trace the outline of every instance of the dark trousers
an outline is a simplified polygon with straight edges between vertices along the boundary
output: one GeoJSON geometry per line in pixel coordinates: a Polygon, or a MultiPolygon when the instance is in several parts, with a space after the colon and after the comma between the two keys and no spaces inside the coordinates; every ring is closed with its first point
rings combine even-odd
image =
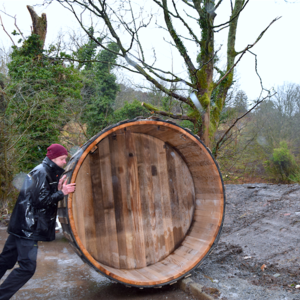
{"type": "Polygon", "coordinates": [[[18,260],[19,267],[14,269],[0,286],[0,300],[6,300],[11,298],[34,274],[36,267],[37,252],[38,248],[37,241],[30,240],[21,238],[11,235],[10,234],[0,255],[0,280],[8,269],[12,269],[18,260]]]}

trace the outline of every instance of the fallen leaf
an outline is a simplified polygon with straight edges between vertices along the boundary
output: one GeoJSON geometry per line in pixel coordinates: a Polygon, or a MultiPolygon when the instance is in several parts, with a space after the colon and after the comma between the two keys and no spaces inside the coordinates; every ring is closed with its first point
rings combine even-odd
{"type": "Polygon", "coordinates": [[[204,273],[203,275],[204,277],[212,281],[213,281],[213,278],[210,277],[205,275],[204,273]]]}
{"type": "Polygon", "coordinates": [[[261,267],[261,270],[264,271],[267,267],[264,263],[261,267]]]}

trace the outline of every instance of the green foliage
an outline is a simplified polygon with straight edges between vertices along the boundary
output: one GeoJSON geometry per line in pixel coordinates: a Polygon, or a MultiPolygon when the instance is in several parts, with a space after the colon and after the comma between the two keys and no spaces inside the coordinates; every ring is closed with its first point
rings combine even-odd
{"type": "Polygon", "coordinates": [[[147,109],[143,107],[139,101],[135,99],[132,103],[126,102],[128,101],[125,102],[123,107],[119,109],[114,112],[114,121],[117,122],[128,119],[132,119],[138,116],[142,116],[146,118],[150,116],[151,114],[147,109]]]}
{"type": "MultiPolygon", "coordinates": [[[[88,43],[79,48],[75,54],[78,60],[82,61],[83,62],[79,62],[79,64],[78,68],[82,70],[83,66],[85,71],[92,70],[93,66],[93,62],[91,60],[95,58],[96,54],[96,50],[98,46],[96,42],[94,40],[90,39],[88,43]]],[[[90,27],[89,32],[92,36],[94,32],[93,28],[92,27],[91,29],[90,27]]]]}
{"type": "MultiPolygon", "coordinates": [[[[75,57],[81,61],[79,67],[83,76],[83,82],[84,86],[82,92],[84,110],[83,108],[82,121],[88,125],[87,134],[90,138],[92,136],[113,122],[113,106],[119,87],[116,81],[116,76],[111,72],[117,57],[118,47],[116,43],[111,43],[107,46],[108,50],[103,50],[98,53],[96,52],[98,45],[91,38],[87,43],[80,48],[75,54],[74,52],[75,57]]],[[[91,36],[94,33],[93,28],[89,29],[91,36]]]]}
{"type": "Polygon", "coordinates": [[[43,53],[42,42],[37,34],[33,34],[32,35],[28,37],[28,39],[24,41],[23,45],[19,48],[15,46],[13,46],[14,51],[11,55],[12,60],[17,60],[21,58],[19,57],[37,58],[38,55],[42,55],[43,53]]]}
{"type": "Polygon", "coordinates": [[[292,173],[289,177],[289,181],[292,182],[296,183],[300,183],[300,170],[299,170],[293,174],[292,173]]]}
{"type": "Polygon", "coordinates": [[[33,34],[26,40],[20,48],[14,47],[11,56],[11,61],[8,65],[9,75],[9,83],[7,87],[7,95],[12,99],[9,103],[7,112],[13,123],[18,129],[19,138],[15,146],[20,159],[19,166],[22,171],[28,171],[31,169],[44,158],[47,148],[50,144],[58,142],[58,138],[62,127],[68,120],[72,113],[72,103],[80,98],[80,92],[81,86],[79,72],[75,69],[73,65],[65,66],[61,60],[51,57],[51,53],[43,50],[41,41],[37,35],[33,34]]]}
{"type": "Polygon", "coordinates": [[[191,121],[187,120],[184,120],[179,123],[179,124],[181,127],[190,129],[192,132],[196,133],[198,132],[195,132],[195,127],[193,123],[191,121]]]}
{"type": "MultiPolygon", "coordinates": [[[[223,173],[238,175],[244,178],[245,182],[249,180],[259,182],[277,181],[284,182],[299,182],[300,174],[299,166],[300,152],[300,140],[299,136],[300,126],[300,89],[299,85],[291,84],[285,84],[277,89],[277,94],[270,100],[262,102],[258,107],[237,123],[221,145],[218,157],[223,173]],[[282,146],[281,141],[285,141],[282,146]]],[[[222,123],[215,137],[219,139],[232,123],[232,121],[243,114],[247,108],[246,93],[239,91],[229,98],[226,102],[227,106],[223,113],[222,123]]]]}
{"type": "Polygon", "coordinates": [[[279,148],[274,148],[271,160],[266,160],[265,165],[266,170],[274,179],[286,182],[290,181],[293,179],[295,180],[299,174],[299,168],[296,163],[294,156],[291,153],[286,142],[282,141],[279,148]]]}
{"type": "Polygon", "coordinates": [[[165,110],[167,112],[171,112],[173,107],[174,107],[174,102],[175,102],[172,97],[162,97],[161,102],[163,110],[165,110]]]}

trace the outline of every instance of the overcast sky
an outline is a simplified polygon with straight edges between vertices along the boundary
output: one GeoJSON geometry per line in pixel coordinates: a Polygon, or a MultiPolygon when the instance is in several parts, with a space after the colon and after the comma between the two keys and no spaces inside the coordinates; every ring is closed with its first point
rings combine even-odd
{"type": "MultiPolygon", "coordinates": [[[[269,89],[281,85],[285,82],[299,83],[300,58],[298,57],[300,48],[300,40],[297,32],[300,24],[299,11],[300,13],[300,3],[287,3],[283,0],[251,0],[243,12],[239,20],[237,36],[236,49],[238,51],[244,48],[249,44],[253,43],[262,30],[276,17],[281,16],[283,17],[273,24],[259,43],[251,50],[258,55],[258,71],[262,78],[265,87],[269,89]]],[[[47,35],[47,43],[53,42],[60,30],[66,31],[70,29],[79,31],[79,26],[73,16],[66,10],[62,8],[59,4],[55,3],[47,7],[36,7],[35,10],[39,15],[44,11],[47,15],[48,24],[47,35]]],[[[255,99],[260,94],[260,85],[254,69],[254,56],[246,54],[243,58],[238,67],[237,72],[238,81],[241,89],[245,91],[250,99],[255,99]]],[[[17,16],[17,24],[27,37],[30,33],[31,19],[25,5],[32,5],[44,2],[37,0],[0,0],[0,9],[5,11],[9,14],[17,16]]],[[[172,54],[173,56],[173,66],[176,65],[177,71],[182,67],[182,63],[177,64],[176,51],[171,51],[170,46],[164,45],[158,41],[158,36],[153,36],[147,34],[145,42],[149,43],[145,48],[150,50],[153,46],[157,48],[157,52],[162,53],[161,65],[170,70],[172,54]]],[[[14,31],[14,20],[0,12],[5,27],[8,32],[14,31]]],[[[4,31],[0,27],[0,46],[7,49],[11,43],[4,31]]],[[[223,54],[226,49],[226,34],[220,34],[217,38],[218,45],[222,45],[223,54]]],[[[224,4],[217,12],[220,19],[228,14],[226,8],[228,0],[224,0],[224,4]]]]}

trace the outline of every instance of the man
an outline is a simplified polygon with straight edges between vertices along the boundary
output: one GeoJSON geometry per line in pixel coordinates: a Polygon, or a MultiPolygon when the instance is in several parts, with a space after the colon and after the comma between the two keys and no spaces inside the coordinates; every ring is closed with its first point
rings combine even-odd
{"type": "Polygon", "coordinates": [[[12,269],[18,260],[19,267],[12,271],[0,287],[0,300],[6,300],[11,298],[34,274],[36,267],[37,252],[38,248],[37,241],[51,241],[55,239],[55,227],[58,201],[62,200],[64,196],[75,191],[75,183],[71,184],[67,184],[66,176],[64,176],[58,181],[64,171],[63,167],[66,163],[68,152],[62,145],[56,144],[52,144],[47,150],[46,156],[42,163],[33,169],[27,176],[21,190],[13,211],[8,228],[9,237],[8,237],[0,257],[0,280],[8,269],[12,269]]]}

